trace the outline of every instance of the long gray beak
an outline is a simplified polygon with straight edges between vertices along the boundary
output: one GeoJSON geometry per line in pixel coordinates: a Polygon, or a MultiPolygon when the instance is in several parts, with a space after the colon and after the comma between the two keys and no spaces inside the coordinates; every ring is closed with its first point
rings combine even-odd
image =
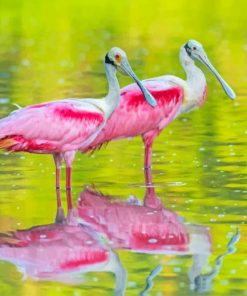
{"type": "Polygon", "coordinates": [[[221,76],[214,67],[209,60],[205,52],[203,50],[201,53],[196,55],[195,57],[207,67],[215,76],[220,83],[225,92],[231,99],[235,99],[236,98],[236,94],[235,93],[232,89],[221,76]]]}
{"type": "Polygon", "coordinates": [[[145,87],[141,81],[138,78],[133,71],[128,61],[129,60],[126,60],[122,61],[121,66],[119,66],[119,70],[120,69],[122,73],[126,74],[132,78],[137,84],[141,90],[148,104],[154,108],[157,104],[156,100],[155,99],[145,87]]]}

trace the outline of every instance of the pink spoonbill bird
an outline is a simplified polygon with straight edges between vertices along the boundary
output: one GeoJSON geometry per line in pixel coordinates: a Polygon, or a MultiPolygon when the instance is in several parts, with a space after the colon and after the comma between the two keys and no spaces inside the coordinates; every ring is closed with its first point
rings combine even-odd
{"type": "Polygon", "coordinates": [[[194,40],[190,40],[180,48],[180,61],[186,73],[186,81],[175,76],[167,75],[149,79],[143,81],[144,85],[156,99],[158,105],[153,109],[148,107],[142,100],[142,94],[136,85],[132,84],[125,87],[121,90],[121,99],[120,103],[101,132],[87,148],[87,151],[99,148],[102,144],[115,139],[132,137],[141,135],[145,146],[144,164],[146,183],[152,183],[150,176],[147,172],[151,166],[152,150],[152,145],[155,138],[162,130],[180,114],[201,106],[207,95],[207,88],[206,79],[201,69],[196,66],[195,61],[198,61],[203,64],[213,73],[220,83],[226,93],[231,99],[235,99],[235,93],[223,79],[211,63],[208,58],[201,44],[194,40]]]}
{"type": "Polygon", "coordinates": [[[65,161],[66,169],[66,188],[68,211],[72,213],[71,180],[72,165],[76,151],[79,149],[83,149],[91,143],[103,128],[106,122],[120,101],[120,89],[116,74],[116,70],[133,78],[140,88],[147,102],[153,107],[156,105],[156,101],[145,88],[133,71],[128,61],[126,53],[120,48],[114,47],[106,54],[104,64],[109,87],[108,95],[101,99],[69,99],[54,101],[32,105],[20,109],[13,112],[8,116],[0,120],[0,148],[13,152],[25,152],[47,154],[53,154],[56,167],[57,212],[56,222],[65,220],[61,205],[60,188],[60,170],[63,159],[65,161]]]}

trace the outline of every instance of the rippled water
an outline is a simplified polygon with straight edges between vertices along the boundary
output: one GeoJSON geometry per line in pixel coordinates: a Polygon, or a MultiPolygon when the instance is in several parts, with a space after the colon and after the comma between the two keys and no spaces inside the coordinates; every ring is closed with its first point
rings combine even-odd
{"type": "MultiPolygon", "coordinates": [[[[142,202],[145,196],[150,198],[150,192],[146,192],[143,175],[143,146],[140,138],[113,142],[90,157],[78,153],[74,166],[73,187],[73,197],[75,204],[79,196],[88,202],[81,214],[94,229],[89,231],[87,226],[61,229],[53,224],[55,213],[54,166],[51,156],[0,153],[0,225],[1,239],[6,241],[7,250],[0,249],[0,258],[9,259],[0,261],[0,295],[113,295],[115,285],[127,295],[194,295],[208,291],[207,295],[245,295],[247,290],[246,225],[247,171],[246,167],[247,135],[246,113],[247,51],[245,3],[230,1],[198,1],[194,4],[187,1],[119,1],[92,1],[88,3],[80,1],[11,1],[0,4],[0,112],[3,117],[16,108],[13,104],[24,105],[60,98],[73,97],[101,97],[106,91],[106,81],[101,60],[108,49],[115,45],[125,48],[134,69],[140,78],[153,77],[167,73],[185,77],[178,59],[179,47],[191,37],[203,43],[207,53],[221,74],[237,92],[237,100],[233,102],[227,99],[218,83],[205,69],[209,91],[208,100],[200,110],[180,116],[155,141],[153,156],[153,178],[156,192],[151,194],[155,200],[159,198],[163,207],[147,211],[142,202]],[[99,265],[88,265],[81,259],[82,268],[74,262],[87,243],[93,245],[90,250],[100,250],[100,255],[89,255],[102,261],[99,265]],[[167,240],[159,241],[158,231],[166,225],[167,240]],[[12,258],[22,259],[20,269],[10,262],[10,255],[12,251],[12,258]],[[98,205],[103,200],[106,208],[100,212],[98,205]],[[104,233],[103,239],[95,234],[95,229],[104,233]],[[62,270],[55,263],[63,260],[62,270]],[[76,272],[63,274],[66,268],[76,272]],[[39,271],[43,276],[43,281],[38,280],[39,271]],[[47,225],[40,228],[29,228],[40,225],[47,225]],[[150,233],[151,229],[156,229],[157,233],[150,233]]],[[[131,83],[128,78],[119,77],[121,86],[131,83]]]]}

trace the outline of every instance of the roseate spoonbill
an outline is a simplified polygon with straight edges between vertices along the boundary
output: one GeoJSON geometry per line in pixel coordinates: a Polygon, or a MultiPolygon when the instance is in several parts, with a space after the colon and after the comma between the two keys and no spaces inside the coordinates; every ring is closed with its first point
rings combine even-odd
{"type": "Polygon", "coordinates": [[[78,224],[76,225],[60,224],[54,223],[46,225],[36,226],[28,229],[12,231],[7,234],[0,234],[0,260],[8,261],[16,265],[19,271],[23,273],[23,278],[31,277],[33,279],[38,280],[66,282],[80,284],[83,280],[82,274],[89,272],[111,272],[115,274],[115,296],[123,296],[125,288],[127,275],[125,270],[121,263],[117,254],[104,244],[98,234],[88,226],[78,224]]]}
{"type": "MultiPolygon", "coordinates": [[[[226,93],[231,99],[235,99],[235,93],[223,79],[210,62],[201,44],[194,40],[190,40],[180,48],[180,61],[186,73],[186,81],[175,76],[167,75],[149,79],[142,81],[145,86],[157,100],[157,105],[155,109],[150,108],[143,102],[141,93],[135,85],[128,85],[121,90],[121,100],[119,105],[114,112],[101,132],[84,151],[93,150],[99,148],[102,144],[115,139],[131,137],[141,135],[145,146],[144,167],[146,169],[151,168],[152,146],[153,142],[156,136],[171,122],[181,113],[190,111],[195,108],[201,106],[205,99],[207,94],[207,87],[205,77],[201,69],[196,66],[194,61],[197,60],[203,64],[213,73],[220,83],[226,93]]],[[[149,176],[145,170],[146,183],[153,183],[149,176]]]]}
{"type": "Polygon", "coordinates": [[[76,151],[80,148],[87,147],[95,138],[104,126],[107,120],[119,103],[120,97],[120,89],[116,74],[117,69],[123,74],[129,75],[138,85],[146,100],[153,108],[157,103],[145,88],[134,73],[128,61],[126,53],[120,48],[114,47],[106,54],[104,64],[109,87],[108,95],[101,99],[69,99],[49,102],[28,106],[13,112],[8,116],[0,120],[0,148],[13,152],[23,151],[24,152],[52,154],[56,165],[57,216],[56,222],[61,221],[61,217],[64,217],[61,205],[60,188],[60,170],[63,159],[66,165],[66,188],[68,211],[71,212],[72,208],[71,185],[71,179],[72,165],[76,151]]]}

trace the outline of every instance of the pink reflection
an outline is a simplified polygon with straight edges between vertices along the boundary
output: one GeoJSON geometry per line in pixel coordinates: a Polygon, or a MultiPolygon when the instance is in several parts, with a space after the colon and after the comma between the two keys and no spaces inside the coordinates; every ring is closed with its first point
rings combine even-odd
{"type": "Polygon", "coordinates": [[[128,201],[120,201],[104,195],[94,190],[87,188],[81,193],[78,202],[78,213],[81,219],[92,226],[97,231],[105,234],[110,241],[113,248],[119,248],[130,249],[136,252],[173,254],[209,254],[211,251],[211,243],[209,234],[207,228],[196,225],[191,225],[183,223],[181,218],[176,213],[169,210],[164,207],[159,197],[156,195],[153,187],[147,187],[143,205],[134,197],[130,197],[128,201]]]}
{"type": "Polygon", "coordinates": [[[67,225],[54,223],[47,225],[37,226],[24,230],[19,230],[6,234],[0,234],[0,259],[15,264],[25,277],[30,277],[37,280],[56,280],[66,282],[81,282],[83,277],[77,274],[93,271],[110,271],[116,274],[116,287],[115,291],[116,295],[124,295],[124,290],[126,278],[126,272],[122,266],[117,255],[103,244],[96,232],[86,226],[80,225],[67,225]]]}
{"type": "Polygon", "coordinates": [[[96,231],[105,235],[113,248],[122,249],[128,249],[135,252],[157,254],[192,255],[192,265],[188,272],[191,289],[194,289],[195,281],[201,274],[202,270],[207,264],[208,257],[211,253],[211,239],[209,231],[206,227],[194,224],[184,223],[182,217],[164,207],[160,199],[155,193],[155,188],[149,185],[146,189],[143,205],[135,196],[130,196],[128,201],[120,201],[104,195],[91,188],[86,188],[80,195],[77,208],[80,218],[86,223],[92,226],[96,231]]]}

